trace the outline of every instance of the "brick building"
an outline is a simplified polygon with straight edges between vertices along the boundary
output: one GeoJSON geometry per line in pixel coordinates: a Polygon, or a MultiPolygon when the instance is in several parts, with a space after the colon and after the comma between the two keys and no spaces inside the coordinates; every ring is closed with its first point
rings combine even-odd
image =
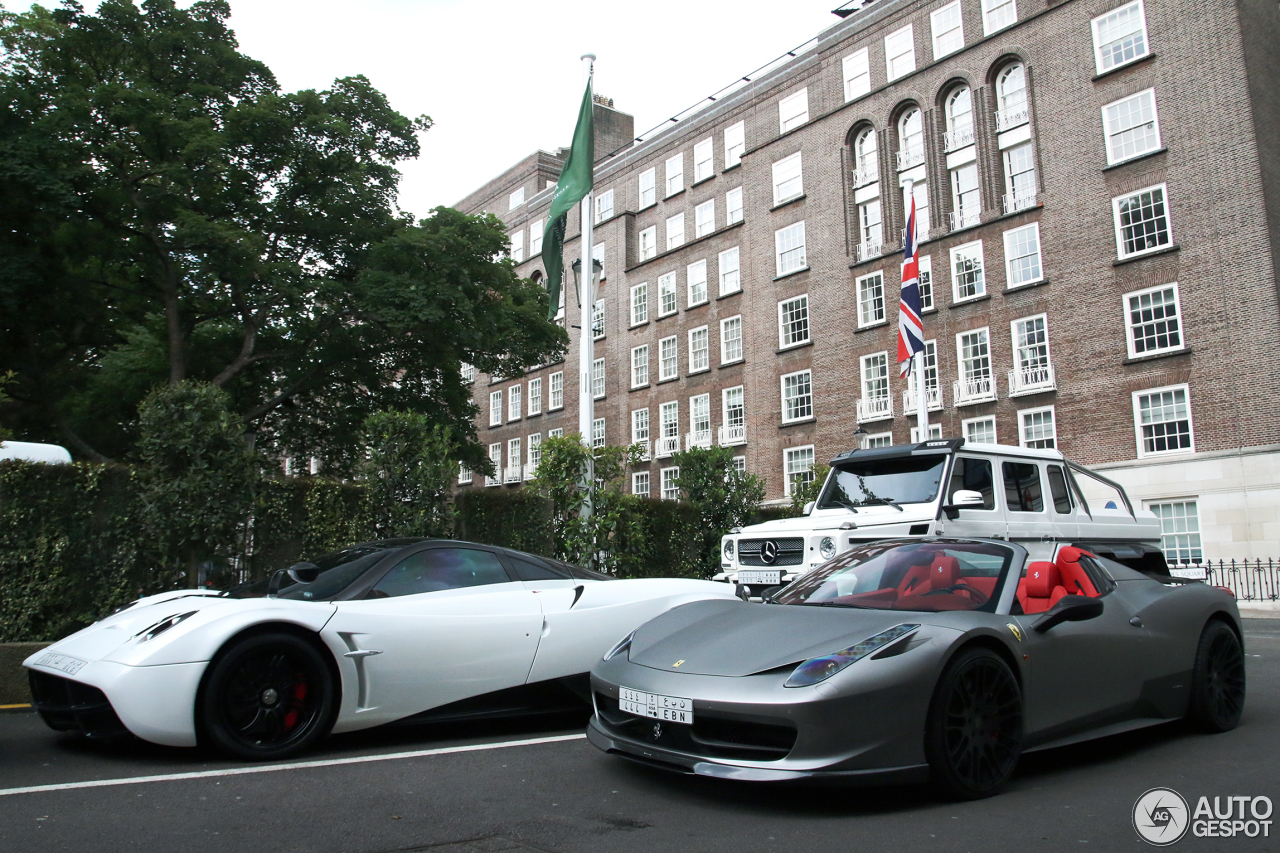
{"type": "MultiPolygon", "coordinates": [[[[1280,229],[1280,10],[1259,0],[881,0],[836,10],[841,19],[794,58],[647,140],[632,145],[631,117],[598,103],[594,251],[605,267],[592,323],[582,324],[568,272],[570,358],[514,378],[475,377],[479,432],[501,470],[493,484],[521,482],[546,435],[577,430],[577,327],[595,325],[596,441],[647,444],[652,460],[633,471],[633,490],[657,497],[671,494],[670,451],[701,442],[735,446],[746,469],[767,478],[770,499],[784,499],[812,465],[854,445],[860,424],[871,446],[913,440],[915,400],[894,365],[905,180],[911,178],[920,215],[931,429],[947,436],[1061,449],[1077,461],[1103,470],[1164,519],[1171,559],[1280,555],[1280,363],[1269,351],[1280,330],[1275,251],[1280,229]]],[[[522,275],[541,276],[541,232],[561,158],[539,151],[465,198],[458,209],[495,212],[506,222],[522,275]]],[[[579,225],[572,213],[564,256],[577,258],[579,225]]]]}

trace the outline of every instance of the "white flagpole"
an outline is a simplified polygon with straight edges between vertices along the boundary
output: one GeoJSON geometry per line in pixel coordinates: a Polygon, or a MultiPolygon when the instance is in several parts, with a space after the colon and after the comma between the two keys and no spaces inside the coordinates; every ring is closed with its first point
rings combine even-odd
{"type": "MultiPolygon", "coordinates": [[[[917,406],[918,440],[923,443],[928,440],[928,428],[927,395],[925,384],[925,364],[926,351],[922,350],[913,357],[913,365],[916,390],[917,406]]],[[[909,218],[913,197],[913,180],[907,179],[904,188],[904,210],[909,218]]],[[[913,236],[913,250],[918,251],[918,240],[919,236],[918,228],[913,236]]]]}
{"type": "MultiPolygon", "coordinates": [[[[580,369],[579,392],[579,430],[582,441],[588,450],[592,449],[592,431],[594,419],[594,400],[591,381],[594,357],[593,322],[595,295],[595,276],[592,249],[593,243],[594,193],[591,189],[581,202],[580,272],[579,276],[581,295],[579,365],[580,369]]],[[[593,462],[589,453],[585,485],[586,497],[579,514],[585,519],[592,514],[594,479],[593,462]]],[[[587,53],[582,56],[588,81],[592,80],[595,55],[587,53]]],[[[594,151],[585,153],[594,167],[594,151]]]]}

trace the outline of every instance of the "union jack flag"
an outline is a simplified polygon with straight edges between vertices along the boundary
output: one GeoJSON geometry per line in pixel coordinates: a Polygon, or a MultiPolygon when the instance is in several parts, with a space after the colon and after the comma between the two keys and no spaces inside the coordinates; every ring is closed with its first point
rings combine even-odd
{"type": "Polygon", "coordinates": [[[900,302],[897,358],[901,377],[906,377],[911,369],[913,356],[924,350],[924,335],[919,287],[919,264],[914,194],[908,189],[911,196],[911,206],[904,237],[904,256],[900,302]]]}

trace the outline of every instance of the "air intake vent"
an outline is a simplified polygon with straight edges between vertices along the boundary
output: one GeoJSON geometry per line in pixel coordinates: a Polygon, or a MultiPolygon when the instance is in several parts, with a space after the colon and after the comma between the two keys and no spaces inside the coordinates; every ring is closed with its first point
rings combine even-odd
{"type": "Polygon", "coordinates": [[[911,526],[909,530],[909,535],[927,535],[929,532],[929,524],[925,523],[926,524],[916,524],[911,526]]]}

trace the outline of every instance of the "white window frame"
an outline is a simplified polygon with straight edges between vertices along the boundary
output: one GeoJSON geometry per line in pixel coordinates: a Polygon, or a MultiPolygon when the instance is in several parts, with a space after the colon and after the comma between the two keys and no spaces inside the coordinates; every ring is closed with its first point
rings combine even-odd
{"type": "Polygon", "coordinates": [[[680,153],[667,159],[664,168],[664,198],[669,198],[684,190],[684,154],[680,153]]]}
{"type": "Polygon", "coordinates": [[[778,341],[779,349],[788,349],[809,344],[812,340],[811,314],[809,308],[808,294],[804,293],[784,300],[780,300],[777,304],[778,324],[778,341]],[[804,319],[804,337],[788,340],[788,328],[795,323],[795,319],[788,319],[788,312],[795,312],[791,306],[798,303],[802,306],[804,319]]]}
{"type": "Polygon", "coordinates": [[[592,311],[592,328],[593,340],[602,340],[605,336],[605,299],[599,299],[594,303],[592,311]]]}
{"type": "Polygon", "coordinates": [[[593,419],[592,428],[591,445],[593,449],[606,446],[606,418],[602,417],[593,419]]]}
{"type": "Polygon", "coordinates": [[[711,177],[715,174],[713,137],[708,137],[694,145],[694,179],[692,183],[696,184],[711,177]]]}
{"type": "Polygon", "coordinates": [[[659,340],[659,382],[672,380],[677,378],[679,373],[678,360],[678,336],[672,335],[659,340]],[[670,370],[667,369],[670,364],[670,370]]]}
{"type": "Polygon", "coordinates": [[[985,283],[985,264],[982,239],[950,248],[950,267],[953,296],[953,304],[961,303],[976,300],[987,294],[985,283]],[[958,258],[975,251],[978,263],[978,278],[975,283],[978,287],[973,294],[961,297],[959,291],[960,281],[957,275],[956,264],[958,258]]]}
{"type": "Polygon", "coordinates": [[[677,274],[675,271],[663,274],[658,277],[658,319],[675,314],[678,310],[677,283],[677,274]]]}
{"type": "Polygon", "coordinates": [[[962,420],[962,434],[968,441],[972,442],[977,440],[970,438],[970,426],[982,423],[990,422],[991,426],[991,443],[998,443],[997,420],[994,415],[986,415],[962,420]]]}
{"type": "MultiPolygon", "coordinates": [[[[928,424],[928,435],[926,440],[942,439],[942,425],[933,421],[928,424]]],[[[919,426],[911,426],[909,433],[909,442],[914,443],[921,441],[919,437],[919,426]]],[[[869,436],[869,438],[874,438],[874,436],[869,436]]]]}
{"type": "Polygon", "coordinates": [[[1198,502],[1198,497],[1183,497],[1181,498],[1163,498],[1144,501],[1144,507],[1159,519],[1161,527],[1162,550],[1171,564],[1190,564],[1204,562],[1202,535],[1198,502]],[[1189,505],[1194,513],[1195,529],[1191,530],[1185,523],[1189,517],[1186,510],[1189,505]],[[1183,508],[1181,517],[1172,514],[1179,505],[1183,508]],[[1168,507],[1171,515],[1166,516],[1161,509],[1168,507]],[[1177,530],[1180,520],[1187,529],[1177,530]],[[1181,555],[1183,551],[1187,552],[1187,558],[1182,560],[1181,555]],[[1177,540],[1185,538],[1185,546],[1177,540]]]}
{"type": "MultiPolygon", "coordinates": [[[[1030,416],[1048,414],[1052,428],[1052,434],[1050,439],[1053,443],[1052,448],[1040,448],[1044,449],[1058,449],[1058,442],[1056,432],[1056,413],[1053,405],[1033,408],[1017,411],[1018,419],[1018,427],[1019,447],[1035,449],[1029,441],[1027,434],[1028,425],[1027,421],[1030,416]]],[[[1039,442],[1045,439],[1034,439],[1039,442]]]]}
{"type": "Polygon", "coordinates": [[[807,260],[805,236],[805,220],[797,222],[775,231],[775,256],[777,276],[780,277],[807,269],[807,260]],[[794,265],[784,269],[784,255],[794,253],[797,249],[799,253],[795,260],[794,265]],[[794,246],[784,249],[784,242],[798,233],[798,240],[794,246]]]}
{"type": "Polygon", "coordinates": [[[883,271],[876,271],[856,278],[856,291],[858,310],[858,328],[866,328],[887,323],[887,297],[883,271]],[[879,279],[879,303],[878,314],[875,313],[874,298],[874,293],[866,289],[872,287],[875,279],[879,279]]]}
{"type": "Polygon", "coordinates": [[[474,383],[476,372],[474,365],[464,362],[460,363],[460,378],[463,383],[469,384],[474,383]]]}
{"type": "Polygon", "coordinates": [[[638,210],[642,210],[657,203],[656,192],[656,167],[652,167],[640,173],[637,180],[638,196],[638,210]]]}
{"type": "Polygon", "coordinates": [[[720,344],[721,352],[720,361],[721,365],[742,361],[744,357],[742,330],[742,314],[720,320],[720,344]],[[731,350],[731,345],[736,344],[736,356],[731,350]],[[736,329],[736,334],[731,332],[736,329]]]}
{"type": "Polygon", "coordinates": [[[715,232],[715,199],[713,198],[695,206],[695,239],[715,232]]]}
{"type": "Polygon", "coordinates": [[[1044,333],[1045,338],[1044,343],[1045,367],[1051,371],[1053,362],[1048,329],[1047,314],[1043,312],[1037,314],[1016,318],[1010,322],[1011,344],[1014,372],[1019,374],[1026,368],[1019,343],[1021,336],[1018,326],[1038,320],[1043,321],[1044,333]]]}
{"type": "Polygon", "coordinates": [[[510,244],[510,257],[519,264],[524,261],[524,229],[521,228],[509,234],[510,244]]]}
{"type": "Polygon", "coordinates": [[[1169,202],[1167,188],[1167,184],[1163,183],[1142,188],[1120,196],[1112,198],[1113,216],[1118,258],[1123,259],[1140,256],[1163,250],[1175,245],[1173,236],[1169,202]],[[1149,192],[1153,192],[1158,190],[1161,195],[1161,203],[1163,207],[1166,232],[1166,238],[1165,242],[1151,247],[1128,253],[1124,252],[1124,238],[1120,212],[1120,207],[1123,202],[1149,192]]]}
{"type": "Polygon", "coordinates": [[[639,496],[648,497],[650,493],[650,471],[638,471],[631,474],[632,484],[632,494],[639,496]]]}
{"type": "Polygon", "coordinates": [[[1011,290],[1044,281],[1044,270],[1038,221],[1024,226],[1003,232],[1006,280],[1006,289],[1011,290]],[[1015,261],[1032,257],[1032,253],[1015,258],[1015,243],[1022,234],[1033,234],[1035,246],[1035,266],[1038,271],[1034,276],[1015,282],[1015,261]]]}
{"type": "Polygon", "coordinates": [[[594,223],[599,224],[611,218],[614,213],[614,190],[611,188],[602,192],[594,197],[594,223]]]}
{"type": "Polygon", "coordinates": [[[496,442],[489,445],[489,458],[494,468],[495,474],[491,477],[486,477],[486,486],[499,485],[503,482],[504,472],[502,468],[502,460],[503,446],[502,442],[496,442]]]}
{"type": "MultiPolygon", "coordinates": [[[[522,476],[523,472],[519,470],[520,466],[523,461],[523,441],[521,437],[515,437],[509,439],[507,443],[507,455],[508,467],[515,468],[519,471],[518,476],[522,476]]],[[[506,473],[504,469],[503,476],[504,483],[506,480],[506,473]]]]}
{"type": "Polygon", "coordinates": [[[1104,146],[1106,150],[1107,161],[1109,165],[1121,163],[1138,158],[1159,150],[1163,147],[1159,123],[1158,107],[1154,86],[1104,105],[1101,109],[1104,133],[1104,146]],[[1131,102],[1140,101],[1145,98],[1150,98],[1151,123],[1154,133],[1154,143],[1139,151],[1121,156],[1117,154],[1114,144],[1116,137],[1123,133],[1129,132],[1142,125],[1135,124],[1119,131],[1113,130],[1112,120],[1109,113],[1114,109],[1118,109],[1131,102]]]}
{"type": "Polygon", "coordinates": [[[692,307],[707,303],[709,298],[707,274],[707,262],[705,257],[686,266],[686,285],[687,307],[692,307]]]}
{"type": "MultiPolygon", "coordinates": [[[[964,48],[963,18],[961,13],[960,0],[955,1],[931,13],[930,18],[930,26],[933,56],[935,61],[964,48]],[[948,15],[954,13],[956,26],[939,32],[940,21],[944,15],[948,15]],[[948,47],[944,44],[940,49],[940,40],[958,33],[959,44],[948,47]]],[[[951,21],[942,21],[943,27],[951,21]]],[[[954,40],[948,38],[948,45],[954,40]]]]}
{"type": "Polygon", "coordinates": [[[735,246],[719,253],[717,269],[719,281],[719,296],[725,296],[742,291],[741,290],[740,247],[735,246]]]}
{"type": "MultiPolygon", "coordinates": [[[[865,449],[869,449],[892,446],[893,442],[892,432],[886,431],[887,432],[871,433],[865,437],[863,447],[865,449]]],[[[917,439],[913,437],[911,441],[916,443],[917,439]]],[[[935,424],[930,424],[931,429],[935,424]]],[[[913,432],[917,429],[913,427],[913,432]]]]}
{"type": "Polygon", "coordinates": [[[548,411],[555,411],[563,408],[564,404],[564,394],[563,371],[559,371],[549,375],[549,399],[548,411]]]}
{"type": "Polygon", "coordinates": [[[677,465],[660,469],[661,485],[660,495],[662,500],[679,500],[680,488],[678,482],[680,469],[677,465]]]}
{"type": "Polygon", "coordinates": [[[529,227],[529,257],[532,258],[541,254],[544,235],[544,219],[533,220],[529,227]]]}
{"type": "Polygon", "coordinates": [[[779,121],[780,133],[785,133],[808,122],[809,116],[807,86],[779,100],[779,121]]]}
{"type": "MultiPolygon", "coordinates": [[[[782,424],[805,422],[815,417],[812,369],[805,369],[780,376],[780,392],[782,419],[782,424]],[[807,413],[790,415],[788,413],[787,380],[807,375],[808,392],[807,399],[807,413]]],[[[793,399],[800,400],[802,396],[797,394],[793,399]]],[[[793,409],[804,408],[800,406],[792,406],[793,409]]]]}
{"type": "Polygon", "coordinates": [[[504,413],[503,404],[503,391],[500,389],[490,391],[489,426],[498,426],[504,424],[503,417],[504,413]]]}
{"type": "Polygon", "coordinates": [[[913,25],[909,24],[883,37],[884,44],[887,80],[891,82],[913,72],[916,67],[913,25]]]}
{"type": "Polygon", "coordinates": [[[533,378],[529,380],[529,390],[527,406],[527,416],[541,415],[542,411],[542,378],[533,378]]]}
{"type": "MultiPolygon", "coordinates": [[[[531,471],[535,471],[540,463],[542,435],[540,432],[527,435],[526,448],[527,446],[527,464],[531,471]]],[[[526,475],[526,479],[531,479],[532,476],[527,470],[526,475]]]]}
{"type": "Polygon", "coordinates": [[[460,485],[467,484],[471,484],[473,481],[473,472],[467,464],[466,462],[459,462],[459,471],[458,482],[460,485]]]}
{"type": "Polygon", "coordinates": [[[798,151],[777,161],[772,164],[773,203],[775,207],[785,202],[796,199],[804,195],[802,153],[798,151]]]}
{"type": "Polygon", "coordinates": [[[631,325],[633,327],[648,323],[649,304],[648,281],[630,287],[631,325]]]}
{"type": "Polygon", "coordinates": [[[564,438],[564,428],[555,428],[547,431],[547,439],[556,438],[564,438]]]}
{"type": "Polygon", "coordinates": [[[510,193],[509,198],[509,210],[513,210],[524,204],[525,198],[525,191],[524,187],[521,187],[510,193]]]}
{"type": "Polygon", "coordinates": [[[1019,21],[1016,5],[1016,0],[982,0],[982,17],[985,37],[1011,26],[1019,21]],[[1012,13],[1011,19],[1002,22],[993,20],[995,12],[1001,10],[1010,6],[1012,13]]]}
{"type": "MultiPolygon", "coordinates": [[[[745,413],[745,386],[740,384],[729,388],[722,389],[721,395],[722,405],[722,424],[727,432],[739,427],[745,435],[746,420],[745,413]],[[740,408],[740,413],[736,417],[732,414],[735,408],[740,408]],[[731,396],[738,398],[736,406],[731,403],[731,396]]],[[[743,436],[738,443],[746,440],[743,436]]],[[[728,443],[722,439],[721,444],[728,443]]]]}
{"type": "Polygon", "coordinates": [[[933,285],[931,255],[920,255],[918,263],[918,274],[919,278],[918,291],[920,295],[922,312],[935,310],[936,306],[935,299],[935,289],[933,285]],[[926,275],[928,280],[926,287],[925,279],[926,275]]]}
{"type": "Polygon", "coordinates": [[[877,399],[887,402],[892,399],[892,372],[887,351],[881,351],[861,356],[859,360],[860,374],[859,397],[865,400],[877,399]],[[873,384],[877,384],[883,379],[883,394],[870,394],[873,384]],[[868,371],[873,370],[879,371],[882,366],[883,376],[873,375],[868,371]]]}
{"type": "MultiPolygon", "coordinates": [[[[1139,358],[1166,353],[1182,351],[1186,348],[1186,331],[1184,318],[1180,303],[1180,288],[1176,281],[1123,294],[1122,309],[1126,331],[1127,350],[1129,358],[1139,358]],[[1176,346],[1168,346],[1149,349],[1139,352],[1136,347],[1135,325],[1133,321],[1133,307],[1130,301],[1172,289],[1172,303],[1179,341],[1176,346]]],[[[1167,324],[1171,316],[1166,313],[1162,321],[1167,324]]],[[[1152,323],[1159,322],[1152,319],[1152,323]]]]}
{"type": "Polygon", "coordinates": [[[651,226],[640,231],[638,237],[638,260],[643,261],[657,256],[656,231],[656,226],[651,226]]]}
{"type": "Polygon", "coordinates": [[[785,496],[790,497],[794,491],[793,474],[802,477],[806,474],[810,476],[805,480],[806,484],[813,479],[813,470],[816,464],[816,457],[814,444],[783,448],[783,479],[785,496]],[[803,465],[803,459],[799,460],[794,459],[798,455],[807,456],[809,465],[806,470],[796,466],[796,461],[803,465]]]}
{"type": "Polygon", "coordinates": [[[649,344],[642,344],[631,349],[631,388],[635,389],[649,386],[649,344]]]}
{"type": "Polygon", "coordinates": [[[651,437],[650,409],[646,407],[631,411],[631,444],[640,444],[648,442],[651,437]]]}
{"type": "Polygon", "coordinates": [[[1188,383],[1179,384],[1143,389],[1132,392],[1132,405],[1138,458],[1155,458],[1195,453],[1195,433],[1193,415],[1188,383]],[[1141,397],[1159,393],[1182,391],[1186,404],[1188,433],[1191,447],[1159,451],[1146,451],[1141,419],[1141,412],[1139,401],[1141,397]]]}
{"type": "Polygon", "coordinates": [[[523,395],[523,388],[521,384],[517,384],[507,388],[508,408],[508,421],[515,421],[521,419],[522,415],[523,395]]]}
{"type": "Polygon", "coordinates": [[[850,102],[867,94],[871,90],[869,60],[869,51],[866,46],[842,58],[842,69],[844,85],[844,97],[846,102],[850,102]]]}
{"type": "MultiPolygon", "coordinates": [[[[957,361],[957,377],[962,382],[971,381],[971,377],[967,376],[965,370],[964,347],[964,338],[968,336],[983,335],[986,347],[986,375],[990,380],[994,389],[996,382],[995,370],[992,355],[992,341],[989,327],[985,326],[961,331],[955,334],[957,361]]],[[[973,378],[980,378],[976,373],[973,378]]]]}
{"type": "Polygon", "coordinates": [[[683,211],[666,219],[665,224],[665,250],[670,251],[684,244],[685,240],[685,214],[683,211]]]}
{"type": "Polygon", "coordinates": [[[727,170],[740,164],[742,155],[745,151],[745,126],[743,120],[725,129],[723,134],[724,146],[724,169],[727,170]]]}
{"type": "Polygon", "coordinates": [[[1151,50],[1149,35],[1145,18],[1145,11],[1143,0],[1135,0],[1135,2],[1126,4],[1111,10],[1093,19],[1091,23],[1091,30],[1094,49],[1096,73],[1099,74],[1123,67],[1144,58],[1150,54],[1151,50]],[[1140,29],[1143,35],[1143,49],[1141,53],[1136,53],[1131,57],[1109,65],[1104,65],[1103,46],[1099,41],[1100,26],[1107,19],[1117,15],[1136,6],[1141,24],[1140,29]]]}
{"type": "Polygon", "coordinates": [[[731,225],[743,221],[744,215],[744,207],[742,186],[730,189],[726,193],[726,225],[731,225]]]}
{"type": "Polygon", "coordinates": [[[704,325],[688,331],[688,370],[689,374],[704,372],[710,369],[709,352],[709,325],[704,325]]]}
{"type": "Polygon", "coordinates": [[[602,399],[606,396],[606,381],[605,358],[598,358],[593,360],[591,375],[591,387],[593,398],[597,400],[602,399]]]}

